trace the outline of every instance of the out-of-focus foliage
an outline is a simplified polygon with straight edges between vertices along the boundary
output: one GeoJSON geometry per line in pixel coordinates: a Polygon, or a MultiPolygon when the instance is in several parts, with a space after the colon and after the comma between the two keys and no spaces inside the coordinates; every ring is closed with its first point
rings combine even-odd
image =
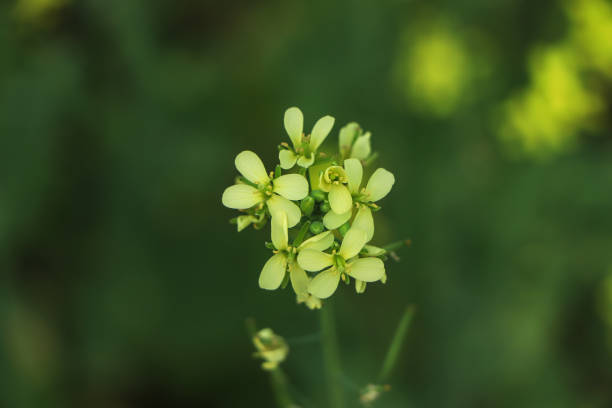
{"type": "Polygon", "coordinates": [[[610,76],[612,72],[612,39],[612,4],[604,0],[579,0],[565,2],[565,9],[569,22],[568,34],[557,44],[535,48],[529,55],[529,86],[512,97],[505,103],[499,127],[500,136],[508,141],[517,143],[522,151],[532,156],[541,157],[567,150],[575,145],[579,136],[596,126],[606,108],[603,98],[605,91],[601,76],[610,76]]]}
{"type": "Polygon", "coordinates": [[[396,83],[407,99],[412,109],[436,116],[444,117],[455,111],[460,103],[465,100],[465,94],[472,84],[474,71],[473,58],[470,54],[462,32],[448,22],[441,20],[430,20],[405,30],[400,39],[400,49],[395,69],[396,83]]]}
{"type": "MultiPolygon", "coordinates": [[[[221,191],[233,181],[232,161],[237,151],[253,149],[270,169],[279,153],[268,147],[285,138],[281,114],[287,106],[299,105],[312,119],[333,111],[340,124],[355,120],[374,135],[374,147],[397,176],[393,197],[375,217],[377,245],[408,237],[414,243],[387,267],[388,284],[359,295],[348,289],[334,298],[343,363],[346,367],[348,400],[357,403],[360,389],[375,381],[389,338],[406,304],[416,305],[415,317],[389,384],[372,407],[609,407],[612,403],[612,355],[607,288],[612,246],[612,126],[607,34],[585,34],[603,32],[610,1],[560,2],[556,0],[530,1],[290,1],[246,2],[81,0],[48,10],[40,21],[17,18],[17,2],[0,2],[0,270],[0,375],[2,407],[273,407],[273,397],[243,324],[248,316],[284,335],[291,350],[282,366],[303,406],[322,406],[325,387],[318,343],[299,339],[317,337],[317,314],[295,303],[290,290],[271,295],[257,288],[257,276],[267,256],[257,233],[247,228],[239,234],[226,221],[233,213],[220,204],[221,191]],[[519,102],[531,88],[565,96],[553,104],[571,109],[558,136],[562,142],[538,142],[550,160],[515,159],[497,135],[509,100],[519,102]],[[456,99],[443,115],[412,98],[398,82],[397,69],[414,50],[402,46],[433,35],[416,27],[436,27],[452,45],[437,48],[436,82],[453,83],[458,71],[447,63],[463,52],[461,91],[439,91],[456,99]],[[595,7],[577,22],[571,9],[595,7]],[[447,20],[425,18],[424,7],[447,20]]],[[[523,152],[523,134],[515,133],[514,140],[523,152]]]]}

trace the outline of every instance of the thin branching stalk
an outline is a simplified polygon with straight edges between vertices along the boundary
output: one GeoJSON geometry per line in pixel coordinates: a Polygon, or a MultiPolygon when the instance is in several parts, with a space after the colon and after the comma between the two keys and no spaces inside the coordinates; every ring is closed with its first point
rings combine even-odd
{"type": "Polygon", "coordinates": [[[324,363],[328,388],[329,408],[344,408],[345,404],[342,382],[342,372],[336,331],[334,314],[332,302],[328,301],[320,311],[322,343],[324,363]]]}
{"type": "Polygon", "coordinates": [[[397,327],[393,338],[387,351],[378,379],[380,384],[386,382],[390,374],[397,362],[399,355],[401,349],[414,314],[414,306],[411,305],[406,308],[402,317],[397,327]]]}

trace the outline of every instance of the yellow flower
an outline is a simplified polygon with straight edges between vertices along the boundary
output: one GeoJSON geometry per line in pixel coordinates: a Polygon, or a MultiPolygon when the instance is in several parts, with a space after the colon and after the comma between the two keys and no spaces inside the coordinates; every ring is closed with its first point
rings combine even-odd
{"type": "MultiPolygon", "coordinates": [[[[363,168],[359,159],[352,158],[344,161],[343,173],[346,181],[347,187],[342,184],[342,188],[346,190],[332,196],[330,189],[329,199],[331,210],[324,216],[323,221],[326,228],[330,230],[336,229],[348,221],[352,215],[352,203],[355,202],[358,210],[352,225],[358,227],[367,233],[367,243],[371,240],[374,233],[374,225],[370,207],[375,202],[385,197],[390,191],[395,181],[394,175],[383,168],[379,168],[372,174],[365,188],[360,188],[363,175],[363,168]],[[349,202],[348,208],[345,204],[349,202]]],[[[321,187],[324,181],[324,176],[321,176],[321,187]]]]}
{"type": "Polygon", "coordinates": [[[363,135],[361,129],[357,123],[351,122],[340,129],[339,138],[339,150],[342,158],[348,157],[363,160],[367,159],[371,153],[371,142],[370,144],[371,133],[367,132],[363,135]]]}
{"type": "Polygon", "coordinates": [[[284,127],[290,138],[293,146],[279,152],[279,158],[280,164],[283,169],[291,169],[296,163],[300,166],[306,168],[310,167],[315,162],[315,155],[319,147],[325,140],[334,125],[335,119],[330,116],[325,116],[319,119],[315,124],[310,135],[306,136],[303,132],[303,115],[299,108],[292,107],[286,110],[284,118],[284,127]]]}
{"type": "Polygon", "coordinates": [[[385,274],[384,263],[378,258],[371,257],[363,258],[357,257],[366,243],[367,237],[365,232],[357,228],[351,228],[346,234],[338,252],[333,251],[331,255],[320,250],[308,248],[301,251],[297,259],[301,268],[313,272],[324,270],[316,275],[308,285],[308,292],[321,299],[329,298],[336,290],[341,277],[346,280],[350,277],[365,282],[372,282],[380,280],[385,274]]]}
{"type": "Polygon", "coordinates": [[[272,243],[275,249],[275,253],[265,264],[260,274],[259,281],[260,288],[268,290],[275,290],[279,288],[285,278],[288,269],[290,273],[289,276],[294,290],[298,298],[298,302],[307,300],[308,294],[307,288],[310,280],[305,271],[295,262],[296,257],[302,250],[309,249],[321,251],[327,250],[333,243],[334,239],[333,234],[329,231],[316,235],[305,241],[300,245],[296,247],[289,246],[288,241],[288,232],[287,215],[282,212],[272,217],[271,226],[271,235],[272,243]]]}
{"type": "Polygon", "coordinates": [[[302,215],[299,207],[289,200],[302,200],[308,193],[308,183],[304,176],[297,174],[289,174],[274,178],[268,174],[261,160],[253,151],[243,151],[236,156],[235,163],[237,169],[249,183],[237,184],[229,187],[223,192],[222,202],[226,207],[236,209],[247,209],[257,205],[266,205],[271,215],[281,212],[286,213],[289,227],[294,227],[299,221],[302,215]]]}

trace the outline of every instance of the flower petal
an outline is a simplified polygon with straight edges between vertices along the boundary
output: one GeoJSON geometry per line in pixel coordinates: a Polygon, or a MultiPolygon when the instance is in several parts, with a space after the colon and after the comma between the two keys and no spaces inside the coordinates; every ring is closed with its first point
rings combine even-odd
{"type": "Polygon", "coordinates": [[[287,223],[289,229],[296,225],[300,221],[301,217],[301,211],[299,207],[295,204],[287,199],[281,196],[274,194],[271,198],[267,200],[267,204],[269,212],[273,217],[280,212],[284,212],[287,216],[287,223]]]}
{"type": "Polygon", "coordinates": [[[287,218],[286,213],[280,212],[272,217],[271,224],[271,236],[272,242],[274,246],[277,250],[283,250],[287,248],[288,244],[288,235],[287,218]]]}
{"type": "Polygon", "coordinates": [[[339,136],[339,150],[343,157],[346,157],[350,151],[356,136],[360,130],[359,125],[355,122],[351,122],[340,129],[339,136]]]}
{"type": "Polygon", "coordinates": [[[314,162],[315,161],[315,157],[314,153],[311,153],[308,157],[302,155],[298,157],[297,163],[300,167],[307,168],[311,166],[314,162]]]}
{"type": "Polygon", "coordinates": [[[287,174],[274,179],[273,182],[273,191],[278,194],[290,200],[301,200],[308,195],[308,183],[305,177],[299,174],[287,174]]]}
{"type": "Polygon", "coordinates": [[[329,193],[328,198],[332,211],[338,214],[342,214],[347,212],[351,210],[352,202],[352,198],[350,193],[346,186],[339,184],[335,184],[331,186],[329,193]]]}
{"type": "Polygon", "coordinates": [[[296,293],[299,302],[305,301],[309,295],[308,292],[308,286],[310,279],[305,272],[297,263],[293,262],[289,268],[290,276],[290,280],[295,293],[296,293]]]}
{"type": "Polygon", "coordinates": [[[303,132],[303,115],[300,109],[296,107],[291,107],[285,111],[284,118],[284,125],[285,129],[289,136],[294,146],[294,148],[298,148],[301,144],[301,140],[303,132]]]}
{"type": "Polygon", "coordinates": [[[367,159],[371,153],[371,146],[370,139],[372,133],[368,132],[363,135],[359,136],[356,140],[352,148],[351,155],[352,158],[363,160],[367,159]]]}
{"type": "Polygon", "coordinates": [[[326,138],[334,125],[335,119],[330,116],[324,116],[318,120],[315,124],[311,133],[310,146],[312,150],[316,151],[326,138]]]}
{"type": "Polygon", "coordinates": [[[321,270],[333,264],[333,259],[332,255],[323,252],[318,250],[312,249],[305,249],[300,251],[297,258],[299,265],[304,269],[308,271],[313,271],[313,272],[321,270]]]}
{"type": "Polygon", "coordinates": [[[314,236],[305,241],[299,246],[299,250],[307,249],[312,249],[322,251],[326,250],[333,244],[334,240],[334,235],[330,230],[325,232],[321,233],[314,236]]]}
{"type": "Polygon", "coordinates": [[[366,283],[360,280],[356,279],[355,280],[355,285],[356,293],[361,294],[365,292],[366,287],[366,283]]]}
{"type": "Polygon", "coordinates": [[[263,196],[260,191],[250,185],[242,184],[236,184],[225,189],[222,198],[223,205],[229,208],[236,209],[247,209],[252,207],[262,201],[263,201],[263,196]]]}
{"type": "Polygon", "coordinates": [[[296,164],[297,158],[297,157],[294,152],[290,150],[284,149],[279,152],[279,160],[281,168],[286,170],[290,169],[296,164]]]}
{"type": "Polygon", "coordinates": [[[313,295],[321,299],[329,298],[337,289],[340,278],[340,274],[336,268],[331,268],[320,273],[311,280],[308,287],[308,291],[313,295]]]}
{"type": "Polygon", "coordinates": [[[351,193],[357,193],[359,189],[362,180],[363,172],[363,168],[360,161],[357,159],[352,158],[344,161],[344,167],[348,180],[348,188],[351,193]]]}
{"type": "Polygon", "coordinates": [[[359,229],[352,227],[345,235],[342,243],[338,253],[346,260],[347,260],[357,255],[361,250],[365,244],[367,237],[365,232],[359,229]]]}
{"type": "Polygon", "coordinates": [[[379,200],[385,197],[390,191],[395,181],[394,175],[388,171],[382,168],[378,168],[372,175],[369,180],[365,190],[369,197],[368,196],[369,201],[374,202],[379,200]]]}
{"type": "Polygon", "coordinates": [[[323,218],[323,222],[325,226],[328,230],[333,230],[338,228],[345,223],[350,219],[352,214],[352,209],[342,214],[337,214],[332,211],[328,211],[323,218]]]}
{"type": "Polygon", "coordinates": [[[352,224],[352,228],[360,229],[366,233],[366,242],[369,242],[372,238],[374,234],[374,223],[371,210],[368,206],[363,205],[358,211],[352,224]]]}
{"type": "Polygon", "coordinates": [[[382,248],[370,245],[365,245],[363,249],[362,250],[362,254],[364,254],[367,256],[375,256],[373,257],[384,255],[386,252],[386,250],[382,248]]]}
{"type": "Polygon", "coordinates": [[[260,288],[268,290],[275,290],[280,286],[285,276],[287,261],[287,257],[283,254],[278,253],[272,256],[265,264],[259,276],[259,284],[260,288]]]}
{"type": "Polygon", "coordinates": [[[346,270],[348,275],[356,279],[366,282],[374,282],[379,280],[384,276],[385,272],[384,264],[381,259],[373,257],[368,257],[366,258],[360,258],[347,264],[347,268],[346,270]]]}
{"type": "Polygon", "coordinates": [[[262,184],[267,183],[269,179],[262,161],[253,151],[243,151],[236,156],[235,161],[235,165],[238,171],[248,180],[256,184],[262,184]]]}

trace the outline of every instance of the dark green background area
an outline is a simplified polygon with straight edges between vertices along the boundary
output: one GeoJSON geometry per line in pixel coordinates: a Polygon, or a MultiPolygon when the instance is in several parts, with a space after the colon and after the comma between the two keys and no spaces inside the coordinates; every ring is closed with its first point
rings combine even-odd
{"type": "MultiPolygon", "coordinates": [[[[359,387],[374,381],[393,331],[406,305],[415,304],[417,311],[404,350],[389,382],[392,387],[376,407],[609,407],[612,403],[612,327],[606,325],[603,281],[612,271],[612,145],[610,117],[596,134],[582,135],[576,148],[543,161],[510,155],[490,122],[490,108],[527,83],[526,58],[532,46],[562,37],[567,25],[557,1],[290,1],[250,2],[74,0],[38,22],[18,22],[7,3],[0,6],[0,385],[1,407],[82,407],[105,408],[158,407],[270,407],[274,404],[267,376],[255,359],[243,323],[248,316],[290,339],[291,351],[284,367],[296,389],[315,406],[323,404],[325,387],[320,348],[316,343],[291,343],[291,339],[318,332],[318,315],[295,302],[292,291],[265,292],[257,287],[258,273],[270,253],[264,246],[270,230],[237,232],[227,221],[236,214],[221,205],[221,193],[234,179],[233,159],[240,150],[256,150],[270,170],[277,160],[276,144],[289,140],[282,127],[283,110],[296,104],[304,111],[308,130],[321,115],[332,114],[337,122],[324,147],[334,149],[340,126],[354,120],[373,133],[372,141],[381,165],[396,174],[396,185],[376,215],[375,245],[410,237],[413,246],[400,251],[401,263],[387,263],[388,284],[373,284],[360,296],[345,286],[333,297],[338,320],[341,351],[347,377],[359,387]],[[432,118],[409,107],[392,80],[403,31],[419,22],[426,6],[428,14],[441,13],[485,34],[496,58],[486,82],[468,89],[469,101],[447,118],[432,118]]],[[[348,399],[356,406],[357,395],[347,386],[348,399]]]]}

